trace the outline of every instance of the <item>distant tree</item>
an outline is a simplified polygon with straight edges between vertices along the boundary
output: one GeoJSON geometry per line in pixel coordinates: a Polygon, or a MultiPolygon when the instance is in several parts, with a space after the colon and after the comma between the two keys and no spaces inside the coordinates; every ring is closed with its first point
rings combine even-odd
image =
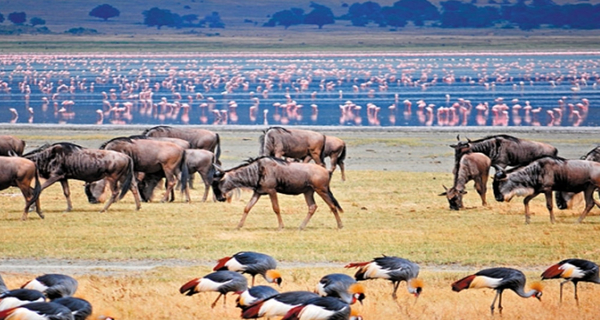
{"type": "Polygon", "coordinates": [[[89,12],[89,16],[96,17],[100,18],[106,21],[110,18],[117,17],[120,15],[120,11],[112,6],[108,4],[103,4],[96,7],[89,12]]]}
{"type": "Polygon", "coordinates": [[[38,17],[34,17],[30,19],[30,24],[33,26],[41,25],[45,25],[46,23],[46,21],[45,20],[38,17]]]}
{"type": "Polygon", "coordinates": [[[437,7],[430,2],[426,0],[401,0],[393,3],[393,8],[394,8],[403,12],[402,16],[407,16],[406,20],[411,20],[417,25],[423,25],[423,21],[430,20],[440,20],[440,14],[437,7]]]}
{"type": "Polygon", "coordinates": [[[369,1],[364,3],[356,3],[352,4],[349,8],[348,16],[353,26],[366,26],[369,22],[373,22],[385,27],[386,23],[381,10],[382,10],[381,6],[377,2],[369,1]]]}
{"type": "Polygon", "coordinates": [[[199,19],[197,14],[188,14],[183,16],[182,15],[181,19],[184,23],[191,24],[199,19]]]}
{"type": "Polygon", "coordinates": [[[264,26],[271,26],[282,25],[286,29],[293,25],[298,25],[303,23],[304,15],[304,10],[299,8],[294,8],[287,10],[283,10],[275,13],[271,18],[264,26]]]}
{"type": "Polygon", "coordinates": [[[213,12],[209,15],[206,15],[203,20],[200,21],[200,25],[201,24],[207,25],[210,28],[225,28],[225,25],[221,19],[220,16],[218,12],[213,12]]]}
{"type": "Polygon", "coordinates": [[[156,26],[158,30],[163,26],[175,26],[176,22],[175,17],[170,10],[162,9],[154,7],[150,9],[143,12],[144,18],[144,24],[148,26],[156,26]]]}
{"type": "Polygon", "coordinates": [[[491,27],[496,21],[500,19],[500,15],[499,10],[495,7],[488,6],[484,7],[479,7],[470,3],[465,3],[455,0],[451,0],[449,1],[441,2],[443,10],[441,17],[441,26],[445,28],[484,28],[491,27]]]}
{"type": "Polygon", "coordinates": [[[4,15],[0,13],[0,23],[2,23],[6,20],[5,19],[4,15]]]}
{"type": "Polygon", "coordinates": [[[27,21],[25,12],[13,12],[8,15],[9,22],[10,20],[13,24],[20,25],[27,21]]]}
{"type": "Polygon", "coordinates": [[[95,34],[99,33],[96,31],[98,30],[85,28],[81,27],[77,27],[79,28],[72,28],[64,32],[66,33],[74,35],[84,35],[95,34]]]}
{"type": "Polygon", "coordinates": [[[322,29],[323,25],[330,24],[335,24],[333,13],[330,8],[313,2],[311,2],[310,7],[314,8],[312,11],[304,16],[304,24],[313,24],[317,25],[319,29],[322,29]]]}

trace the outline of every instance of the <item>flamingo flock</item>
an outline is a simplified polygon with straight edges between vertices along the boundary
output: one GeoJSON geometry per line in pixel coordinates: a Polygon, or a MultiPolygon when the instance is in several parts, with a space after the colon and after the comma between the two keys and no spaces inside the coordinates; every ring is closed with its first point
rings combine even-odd
{"type": "Polygon", "coordinates": [[[287,125],[302,124],[360,126],[581,126],[587,123],[590,105],[598,101],[597,85],[600,80],[597,59],[592,55],[547,54],[539,55],[532,53],[532,57],[523,58],[510,55],[409,55],[369,54],[345,56],[277,55],[238,56],[188,55],[24,55],[0,55],[4,70],[0,75],[0,98],[8,108],[0,119],[9,123],[146,124],[210,124],[214,125],[253,124],[287,125]]]}

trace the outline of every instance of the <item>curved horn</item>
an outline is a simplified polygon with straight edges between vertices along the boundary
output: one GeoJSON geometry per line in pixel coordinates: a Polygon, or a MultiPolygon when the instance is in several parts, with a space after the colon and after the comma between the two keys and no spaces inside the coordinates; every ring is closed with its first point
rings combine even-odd
{"type": "Polygon", "coordinates": [[[467,142],[469,142],[470,144],[471,140],[467,137],[466,136],[467,142]]]}
{"type": "Polygon", "coordinates": [[[456,138],[458,142],[459,140],[460,142],[460,134],[457,134],[456,138]]]}

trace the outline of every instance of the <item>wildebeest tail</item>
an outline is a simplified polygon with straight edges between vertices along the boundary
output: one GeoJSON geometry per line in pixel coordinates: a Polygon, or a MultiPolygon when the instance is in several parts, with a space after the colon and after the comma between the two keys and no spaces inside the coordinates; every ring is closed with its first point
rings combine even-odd
{"type": "Polygon", "coordinates": [[[338,211],[343,213],[344,212],[339,203],[334,196],[331,191],[332,190],[328,190],[328,194],[330,197],[334,205],[337,209],[338,211]]]}
{"type": "Polygon", "coordinates": [[[341,163],[343,164],[346,156],[346,144],[344,143],[341,153],[339,155],[338,160],[338,164],[341,163]]]}
{"type": "Polygon", "coordinates": [[[259,136],[259,156],[264,156],[264,152],[265,146],[264,147],[265,141],[266,131],[263,131],[263,134],[259,136]]]}
{"type": "Polygon", "coordinates": [[[133,180],[134,178],[134,164],[133,159],[129,157],[129,162],[127,170],[127,175],[121,186],[121,191],[119,196],[119,200],[122,199],[130,188],[133,180]]]}
{"type": "Polygon", "coordinates": [[[31,200],[29,201],[29,205],[33,204],[34,203],[38,200],[42,190],[40,181],[39,176],[39,170],[38,172],[37,167],[36,165],[35,176],[35,183],[33,191],[31,200]]]}
{"type": "Polygon", "coordinates": [[[216,144],[215,153],[215,162],[219,165],[221,165],[220,159],[219,159],[221,154],[220,137],[218,133],[216,135],[216,144]]]}
{"type": "Polygon", "coordinates": [[[181,174],[180,175],[181,191],[184,192],[188,186],[188,181],[190,178],[188,166],[186,160],[186,152],[184,149],[182,156],[182,158],[180,164],[180,170],[181,174]]]}
{"type": "Polygon", "coordinates": [[[325,153],[326,141],[326,137],[327,136],[323,135],[323,143],[320,152],[320,160],[323,165],[324,165],[325,153]]]}

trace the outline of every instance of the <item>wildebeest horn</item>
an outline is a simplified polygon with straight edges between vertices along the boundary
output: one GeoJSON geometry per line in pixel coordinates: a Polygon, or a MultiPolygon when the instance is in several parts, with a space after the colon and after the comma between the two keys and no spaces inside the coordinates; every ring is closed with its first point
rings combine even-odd
{"type": "Polygon", "coordinates": [[[466,138],[468,143],[471,143],[471,141],[467,136],[466,138]]]}
{"type": "Polygon", "coordinates": [[[443,196],[447,195],[447,191],[448,191],[447,187],[444,186],[446,185],[442,185],[445,191],[442,193],[438,194],[438,196],[443,196]]]}
{"type": "Polygon", "coordinates": [[[444,185],[442,185],[445,191],[446,191],[449,189],[444,185]]]}
{"type": "Polygon", "coordinates": [[[457,134],[456,138],[458,142],[459,140],[460,142],[460,134],[457,134]]]}

